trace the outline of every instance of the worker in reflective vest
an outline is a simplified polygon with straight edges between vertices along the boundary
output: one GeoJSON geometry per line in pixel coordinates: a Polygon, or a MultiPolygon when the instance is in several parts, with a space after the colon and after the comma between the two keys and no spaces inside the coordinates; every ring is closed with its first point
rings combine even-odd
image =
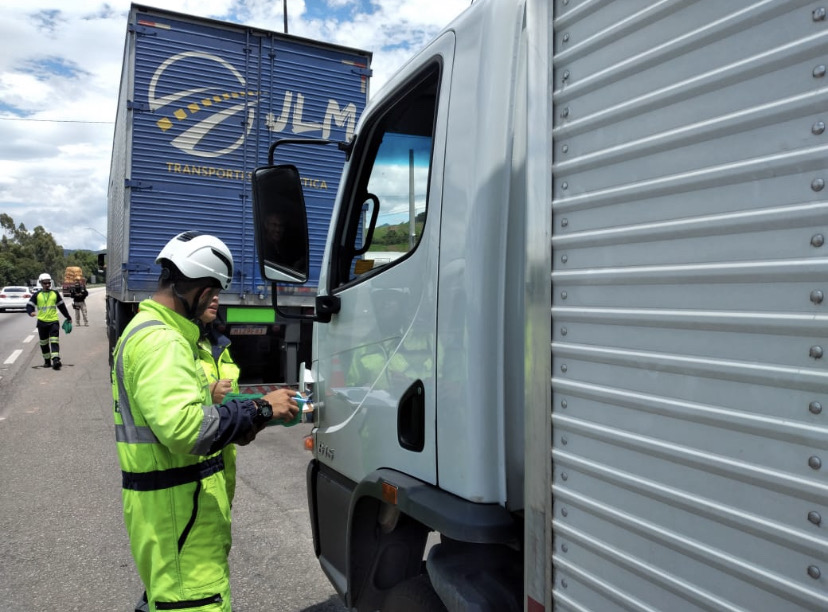
{"type": "Polygon", "coordinates": [[[229,286],[233,273],[233,257],[222,240],[195,232],[185,232],[169,241],[155,261],[163,267],[156,292],[140,304],[139,311],[125,329],[114,350],[112,379],[117,450],[122,471],[124,518],[135,563],[146,590],[140,610],[197,609],[202,612],[231,612],[228,555],[230,547],[230,509],[221,450],[230,443],[248,444],[271,418],[292,419],[299,409],[293,392],[282,388],[259,399],[213,404],[207,379],[198,357],[199,329],[195,322],[216,294],[229,286]]]}
{"type": "Polygon", "coordinates": [[[37,327],[45,369],[50,367],[57,371],[63,366],[60,358],[59,337],[60,327],[58,321],[58,309],[70,324],[67,330],[71,329],[71,318],[60,293],[51,289],[52,281],[51,277],[48,273],[44,273],[39,276],[38,281],[42,288],[33,294],[26,306],[27,312],[32,317],[37,316],[37,327]]]}
{"type": "MultiPolygon", "coordinates": [[[[221,404],[228,393],[239,393],[238,381],[240,374],[240,369],[233,360],[229,350],[230,340],[218,330],[215,323],[218,315],[219,297],[215,296],[199,319],[202,324],[201,328],[202,334],[198,342],[199,358],[208,380],[212,403],[221,404]]],[[[235,491],[236,475],[236,458],[237,452],[234,444],[230,444],[224,447],[222,454],[225,467],[225,477],[229,500],[232,506],[235,491]]]]}

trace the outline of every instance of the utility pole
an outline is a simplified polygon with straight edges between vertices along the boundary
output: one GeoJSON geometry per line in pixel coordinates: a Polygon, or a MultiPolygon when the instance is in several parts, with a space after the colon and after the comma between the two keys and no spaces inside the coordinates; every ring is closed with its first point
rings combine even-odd
{"type": "Polygon", "coordinates": [[[283,6],[284,28],[284,33],[288,34],[288,21],[287,4],[287,0],[283,0],[283,6]]]}

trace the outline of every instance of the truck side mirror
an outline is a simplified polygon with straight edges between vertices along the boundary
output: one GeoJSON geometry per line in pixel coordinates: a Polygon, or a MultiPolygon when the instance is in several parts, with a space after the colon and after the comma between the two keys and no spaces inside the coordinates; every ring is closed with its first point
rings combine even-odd
{"type": "Polygon", "coordinates": [[[253,171],[251,180],[256,244],[262,276],[271,282],[305,283],[309,276],[309,245],[306,209],[298,169],[292,165],[271,165],[258,168],[253,171]]]}

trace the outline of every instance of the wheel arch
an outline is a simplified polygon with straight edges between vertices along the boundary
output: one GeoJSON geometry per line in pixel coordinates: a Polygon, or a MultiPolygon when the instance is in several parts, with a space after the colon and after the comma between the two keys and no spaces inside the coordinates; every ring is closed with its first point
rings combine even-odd
{"type": "Polygon", "coordinates": [[[453,541],[484,545],[519,546],[521,535],[520,526],[506,509],[496,504],[478,504],[462,499],[425,482],[391,469],[380,469],[373,472],[355,486],[351,501],[346,539],[348,555],[346,604],[359,611],[380,609],[387,593],[395,586],[427,571],[423,560],[429,533],[434,532],[453,541]]]}

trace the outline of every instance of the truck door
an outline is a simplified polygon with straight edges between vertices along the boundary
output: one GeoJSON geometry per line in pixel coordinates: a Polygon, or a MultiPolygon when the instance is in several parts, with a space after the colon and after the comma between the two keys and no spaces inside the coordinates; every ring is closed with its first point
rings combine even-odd
{"type": "Polygon", "coordinates": [[[393,468],[433,484],[436,479],[436,413],[434,379],[439,353],[435,340],[437,301],[437,279],[443,169],[443,147],[448,100],[439,95],[447,90],[454,40],[449,33],[437,44],[435,53],[396,85],[397,93],[364,117],[335,220],[320,285],[341,300],[341,309],[328,324],[316,325],[318,368],[323,402],[316,431],[317,459],[356,482],[378,467],[393,468]]]}

